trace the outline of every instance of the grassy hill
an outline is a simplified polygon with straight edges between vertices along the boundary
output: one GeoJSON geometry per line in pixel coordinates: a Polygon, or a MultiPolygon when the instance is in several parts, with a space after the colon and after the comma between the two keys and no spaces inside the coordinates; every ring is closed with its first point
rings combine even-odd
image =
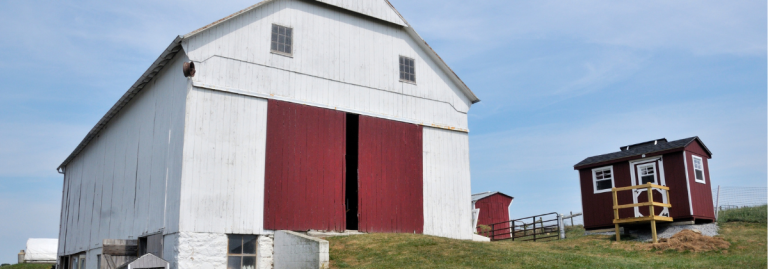
{"type": "Polygon", "coordinates": [[[765,223],[732,222],[721,224],[720,235],[731,244],[730,249],[701,253],[649,250],[649,243],[627,241],[615,242],[612,236],[584,236],[581,228],[570,229],[567,234],[568,239],[549,242],[520,242],[504,241],[485,243],[454,240],[423,235],[401,234],[376,234],[329,238],[331,249],[330,254],[332,268],[693,268],[766,268],[767,264],[766,232],[767,228],[765,223]]]}

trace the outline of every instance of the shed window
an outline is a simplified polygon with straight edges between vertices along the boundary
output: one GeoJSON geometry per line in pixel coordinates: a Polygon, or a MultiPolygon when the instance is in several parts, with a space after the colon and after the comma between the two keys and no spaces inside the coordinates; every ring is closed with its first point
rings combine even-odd
{"type": "Polygon", "coordinates": [[[271,39],[271,51],[275,53],[287,55],[292,55],[292,39],[293,41],[292,32],[292,28],[282,26],[273,24],[272,26],[271,39]]]}
{"type": "Polygon", "coordinates": [[[647,164],[638,166],[638,172],[640,179],[641,183],[639,184],[644,184],[649,183],[658,184],[656,181],[656,173],[655,164],[651,163],[652,164],[647,164]]]}
{"type": "Polygon", "coordinates": [[[227,269],[255,269],[256,263],[256,249],[257,235],[228,235],[228,256],[227,269]]]}
{"type": "Polygon", "coordinates": [[[612,165],[607,167],[597,168],[592,170],[593,178],[594,193],[598,193],[609,192],[615,185],[613,181],[613,174],[612,165]]]}
{"type": "Polygon", "coordinates": [[[703,160],[701,157],[695,156],[691,156],[693,157],[693,161],[695,177],[695,181],[701,183],[706,183],[705,178],[703,164],[703,160]]]}
{"type": "Polygon", "coordinates": [[[415,68],[415,64],[414,59],[402,56],[400,56],[399,61],[400,81],[407,82],[416,83],[415,68]]]}

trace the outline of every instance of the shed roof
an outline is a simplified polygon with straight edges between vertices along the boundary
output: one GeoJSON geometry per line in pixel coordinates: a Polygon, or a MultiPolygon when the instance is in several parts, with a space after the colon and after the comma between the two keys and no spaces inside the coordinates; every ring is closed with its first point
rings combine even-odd
{"type": "Polygon", "coordinates": [[[628,146],[621,147],[621,151],[589,157],[574,165],[575,170],[585,166],[626,158],[633,157],[656,152],[677,149],[682,149],[686,147],[692,142],[697,141],[707,153],[710,157],[712,154],[697,135],[696,137],[692,137],[669,142],[665,139],[661,139],[647,142],[640,143],[628,146]]]}
{"type": "Polygon", "coordinates": [[[487,192],[480,193],[474,194],[472,194],[472,201],[474,202],[488,197],[496,194],[500,194],[510,198],[513,199],[515,198],[498,191],[490,192],[491,191],[487,192]]]}
{"type": "Polygon", "coordinates": [[[135,260],[126,263],[117,267],[117,269],[147,269],[164,268],[168,268],[169,263],[163,259],[156,256],[155,254],[148,253],[135,260]]]}
{"type": "MultiPolygon", "coordinates": [[[[139,93],[148,82],[152,80],[176,54],[181,49],[181,42],[185,39],[198,34],[219,24],[237,17],[247,12],[262,6],[266,3],[279,0],[265,0],[221,19],[189,33],[183,36],[176,37],[157,59],[134,84],[100,120],[89,132],[86,136],[70,155],[63,161],[57,169],[61,172],[63,168],[73,160],[100,132],[113,117],[139,93]]],[[[380,13],[372,12],[369,4],[356,4],[357,0],[314,0],[316,1],[341,8],[367,16],[392,23],[397,25],[401,25],[410,36],[418,41],[418,45],[427,52],[427,53],[440,67],[454,81],[471,103],[476,103],[481,101],[433,49],[420,37],[388,0],[377,0],[391,8],[397,15],[401,21],[394,19],[390,16],[379,15],[380,13]]]]}

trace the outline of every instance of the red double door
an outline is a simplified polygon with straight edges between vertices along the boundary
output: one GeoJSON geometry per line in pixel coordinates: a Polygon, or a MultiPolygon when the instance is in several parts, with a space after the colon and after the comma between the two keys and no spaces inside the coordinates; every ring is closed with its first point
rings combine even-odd
{"type": "Polygon", "coordinates": [[[421,233],[423,228],[422,131],[421,126],[364,116],[353,115],[342,112],[279,101],[269,100],[268,109],[265,187],[264,228],[272,230],[315,230],[342,231],[352,226],[363,232],[396,232],[421,233]]]}

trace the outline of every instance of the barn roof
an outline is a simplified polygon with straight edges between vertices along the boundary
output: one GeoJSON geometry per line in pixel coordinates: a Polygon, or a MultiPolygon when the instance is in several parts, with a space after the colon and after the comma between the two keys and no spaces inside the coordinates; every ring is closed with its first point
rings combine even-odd
{"type": "Polygon", "coordinates": [[[668,142],[665,138],[621,147],[621,151],[589,157],[573,166],[576,169],[589,165],[606,162],[614,160],[639,156],[651,153],[676,149],[683,149],[696,140],[711,157],[712,154],[697,135],[696,137],[692,137],[668,142]]]}
{"type": "MultiPolygon", "coordinates": [[[[113,117],[138,94],[149,81],[161,71],[168,62],[182,49],[181,44],[183,40],[198,34],[217,25],[257,8],[267,3],[279,0],[264,0],[256,4],[228,16],[185,35],[176,37],[171,43],[145,72],[97,123],[75,149],[62,163],[57,169],[62,174],[63,168],[73,160],[100,132],[113,117]]],[[[314,0],[367,16],[402,26],[409,35],[416,40],[419,45],[440,67],[457,85],[469,100],[473,104],[481,101],[442,59],[414,30],[388,0],[369,1],[347,0],[314,0]],[[397,17],[382,11],[381,5],[386,5],[397,17]]]]}
{"type": "Polygon", "coordinates": [[[496,194],[500,194],[508,197],[512,199],[514,199],[514,197],[513,197],[497,191],[493,192],[489,192],[491,191],[487,192],[480,193],[474,194],[472,194],[472,202],[474,202],[485,198],[496,194]]]}

